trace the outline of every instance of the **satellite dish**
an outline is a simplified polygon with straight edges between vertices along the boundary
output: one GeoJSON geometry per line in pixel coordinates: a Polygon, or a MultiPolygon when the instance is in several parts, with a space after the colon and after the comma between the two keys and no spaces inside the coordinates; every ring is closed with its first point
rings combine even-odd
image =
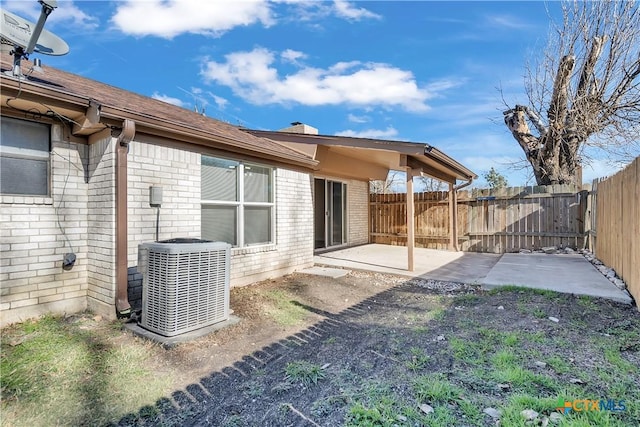
{"type": "Polygon", "coordinates": [[[57,5],[57,0],[38,0],[42,7],[38,22],[34,24],[10,12],[0,9],[0,36],[3,42],[8,43],[13,45],[14,65],[11,75],[18,77],[22,76],[20,69],[20,62],[23,58],[28,60],[28,55],[34,52],[54,56],[64,55],[69,52],[69,47],[67,43],[59,37],[43,28],[46,21],[49,15],[57,5]]]}
{"type": "MultiPolygon", "coordinates": [[[[36,25],[10,12],[0,9],[1,13],[0,18],[0,31],[1,37],[16,46],[22,47],[27,54],[32,53],[27,50],[36,25]]],[[[34,43],[33,51],[43,54],[57,56],[66,55],[69,51],[69,47],[67,43],[59,37],[43,28],[38,38],[34,43]]]]}

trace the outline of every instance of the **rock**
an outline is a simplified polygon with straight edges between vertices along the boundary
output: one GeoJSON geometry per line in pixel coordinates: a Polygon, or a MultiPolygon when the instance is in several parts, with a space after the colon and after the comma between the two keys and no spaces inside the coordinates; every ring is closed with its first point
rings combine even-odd
{"type": "Polygon", "coordinates": [[[536,361],[535,364],[538,367],[543,368],[547,366],[547,363],[540,361],[536,361]]]}
{"type": "Polygon", "coordinates": [[[97,315],[93,317],[93,320],[96,322],[98,322],[102,321],[103,318],[101,317],[103,316],[97,315]]]}
{"type": "Polygon", "coordinates": [[[520,248],[519,253],[524,254],[528,254],[532,253],[532,251],[528,249],[521,249],[520,248]]]}
{"type": "Polygon", "coordinates": [[[537,419],[539,414],[536,411],[529,409],[525,410],[523,410],[520,415],[528,421],[537,419]]]}
{"type": "Polygon", "coordinates": [[[593,264],[599,266],[604,264],[599,260],[594,258],[593,263],[593,264]]]}
{"type": "Polygon", "coordinates": [[[626,285],[624,281],[623,280],[618,278],[614,278],[612,281],[616,287],[617,287],[622,290],[624,290],[626,289],[626,285]]]}
{"type": "Polygon", "coordinates": [[[500,307],[499,305],[497,309],[500,310],[504,310],[504,306],[501,305],[500,307]]]}
{"type": "Polygon", "coordinates": [[[575,250],[569,247],[567,247],[564,249],[564,253],[567,254],[575,254],[575,250]]]}
{"type": "Polygon", "coordinates": [[[549,319],[549,320],[553,322],[558,323],[559,321],[559,319],[555,317],[551,316],[547,318],[549,319]]]}
{"type": "Polygon", "coordinates": [[[505,382],[504,384],[500,383],[502,384],[497,384],[497,388],[501,390],[507,390],[511,388],[510,384],[506,384],[505,382]]]}
{"type": "Polygon", "coordinates": [[[585,382],[577,378],[571,378],[569,381],[570,383],[575,384],[581,385],[585,384],[585,382]]]}
{"type": "Polygon", "coordinates": [[[483,412],[484,413],[488,415],[492,418],[495,419],[499,419],[501,415],[501,412],[492,407],[488,407],[484,409],[483,412]]]}
{"type": "Polygon", "coordinates": [[[555,246],[551,246],[549,247],[542,247],[541,249],[544,253],[549,254],[553,254],[557,253],[557,247],[555,246]]]}
{"type": "Polygon", "coordinates": [[[427,414],[433,413],[434,411],[433,407],[427,404],[421,404],[419,407],[421,411],[427,414]]]}
{"type": "Polygon", "coordinates": [[[396,417],[398,421],[405,422],[407,421],[407,417],[402,415],[399,415],[396,417]]]}
{"type": "Polygon", "coordinates": [[[447,339],[443,336],[445,335],[438,335],[436,339],[438,341],[444,341],[447,339]]]}
{"type": "Polygon", "coordinates": [[[553,424],[557,424],[561,422],[563,418],[563,416],[561,413],[557,412],[552,412],[549,417],[550,422],[553,424]]]}
{"type": "Polygon", "coordinates": [[[616,270],[610,269],[609,268],[606,274],[606,277],[610,279],[615,277],[616,274],[615,271],[616,270]]]}
{"type": "Polygon", "coordinates": [[[542,418],[541,427],[548,427],[549,423],[549,418],[545,416],[542,418]]]}

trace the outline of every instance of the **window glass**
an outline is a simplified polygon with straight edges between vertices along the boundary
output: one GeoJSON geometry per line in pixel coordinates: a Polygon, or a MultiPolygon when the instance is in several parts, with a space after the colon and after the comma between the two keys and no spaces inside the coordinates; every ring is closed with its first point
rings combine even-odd
{"type": "Polygon", "coordinates": [[[2,122],[0,140],[0,193],[7,194],[32,195],[44,196],[49,195],[50,133],[50,125],[3,117],[2,122]]]}
{"type": "Polygon", "coordinates": [[[273,223],[275,212],[274,208],[273,169],[268,167],[229,160],[202,156],[201,169],[201,190],[202,194],[201,225],[201,234],[204,239],[227,242],[237,247],[272,243],[274,239],[273,223]]]}
{"type": "Polygon", "coordinates": [[[213,205],[202,205],[201,216],[201,234],[203,239],[214,241],[219,241],[228,243],[237,247],[237,207],[213,205]]]}
{"type": "Polygon", "coordinates": [[[272,193],[271,188],[271,169],[264,167],[253,165],[244,165],[244,173],[245,201],[250,202],[271,202],[271,197],[272,193]]]}
{"type": "Polygon", "coordinates": [[[234,201],[238,201],[237,180],[237,171],[240,163],[233,161],[203,156],[201,169],[202,195],[202,200],[234,201]]]}
{"type": "Polygon", "coordinates": [[[271,240],[271,207],[253,207],[245,207],[244,214],[244,223],[245,244],[249,245],[270,242],[271,240]]]}

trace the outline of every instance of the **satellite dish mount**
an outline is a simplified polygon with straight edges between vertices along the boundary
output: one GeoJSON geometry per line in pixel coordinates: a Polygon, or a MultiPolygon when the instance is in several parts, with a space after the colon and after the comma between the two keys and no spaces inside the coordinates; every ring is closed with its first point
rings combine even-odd
{"type": "Polygon", "coordinates": [[[21,70],[21,59],[27,59],[30,54],[34,52],[51,55],[63,55],[69,52],[69,46],[60,38],[48,31],[44,29],[45,22],[51,13],[57,6],[57,0],[38,0],[42,7],[38,21],[35,25],[18,16],[3,10],[2,11],[0,36],[14,46],[11,52],[14,58],[12,71],[6,73],[19,78],[23,77],[21,70]]]}

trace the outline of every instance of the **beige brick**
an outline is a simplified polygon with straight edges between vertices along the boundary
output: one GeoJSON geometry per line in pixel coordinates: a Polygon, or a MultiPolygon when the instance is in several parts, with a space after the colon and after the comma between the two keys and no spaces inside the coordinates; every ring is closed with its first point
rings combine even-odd
{"type": "Polygon", "coordinates": [[[10,302],[11,306],[10,308],[13,309],[26,306],[35,305],[38,303],[38,299],[26,299],[22,300],[19,300],[10,302]]]}
{"type": "Polygon", "coordinates": [[[29,292],[30,299],[31,298],[35,298],[56,294],[56,289],[44,289],[46,290],[41,290],[29,292]]]}
{"type": "Polygon", "coordinates": [[[65,299],[65,295],[61,294],[55,294],[51,295],[45,296],[38,298],[38,304],[42,304],[55,301],[59,301],[65,299]]]}

